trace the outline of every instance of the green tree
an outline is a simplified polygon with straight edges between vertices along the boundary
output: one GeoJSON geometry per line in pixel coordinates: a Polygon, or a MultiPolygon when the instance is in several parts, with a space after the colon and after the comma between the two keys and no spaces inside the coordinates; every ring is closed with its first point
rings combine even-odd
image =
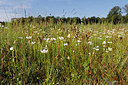
{"type": "Polygon", "coordinates": [[[125,5],[123,9],[124,9],[124,12],[128,14],[128,4],[126,5],[125,5]]]}
{"type": "Polygon", "coordinates": [[[118,6],[116,6],[112,8],[107,16],[107,20],[108,18],[109,22],[112,22],[112,20],[115,25],[117,23],[120,22],[122,14],[121,16],[121,8],[118,6]]]}
{"type": "Polygon", "coordinates": [[[86,21],[86,17],[84,16],[81,20],[81,21],[83,24],[87,24],[86,21]]]}
{"type": "Polygon", "coordinates": [[[74,17],[73,19],[73,23],[76,24],[77,24],[81,23],[81,19],[78,17],[74,17]]]}
{"type": "Polygon", "coordinates": [[[32,23],[34,18],[32,17],[34,16],[29,16],[28,18],[28,22],[31,23],[32,23]]]}

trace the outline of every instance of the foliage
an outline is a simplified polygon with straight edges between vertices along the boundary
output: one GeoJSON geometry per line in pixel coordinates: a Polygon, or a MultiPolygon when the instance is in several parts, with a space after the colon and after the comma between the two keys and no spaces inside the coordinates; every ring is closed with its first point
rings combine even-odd
{"type": "Polygon", "coordinates": [[[124,12],[128,14],[128,4],[126,4],[123,9],[124,9],[124,12]]]}
{"type": "Polygon", "coordinates": [[[107,17],[109,21],[110,22],[114,22],[112,23],[117,24],[120,20],[121,22],[121,15],[122,17],[121,12],[121,8],[118,6],[116,6],[112,8],[107,17]]]}

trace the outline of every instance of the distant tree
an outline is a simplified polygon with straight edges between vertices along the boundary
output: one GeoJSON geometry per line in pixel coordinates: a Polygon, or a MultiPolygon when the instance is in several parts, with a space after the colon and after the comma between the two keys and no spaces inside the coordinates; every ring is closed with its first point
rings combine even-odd
{"type": "Polygon", "coordinates": [[[19,22],[20,20],[20,24],[25,24],[25,18],[23,17],[18,20],[19,22]]]}
{"type": "Polygon", "coordinates": [[[81,23],[81,19],[78,17],[74,17],[73,19],[73,23],[76,24],[77,24],[81,23]]]}
{"type": "Polygon", "coordinates": [[[33,16],[29,16],[28,19],[29,24],[30,23],[33,22],[33,18],[34,20],[33,16]]]}
{"type": "Polygon", "coordinates": [[[100,17],[97,17],[96,19],[96,23],[101,23],[101,21],[100,17]]]}
{"type": "Polygon", "coordinates": [[[67,23],[67,19],[64,17],[61,18],[61,23],[67,23]]]}
{"type": "Polygon", "coordinates": [[[41,24],[42,22],[42,16],[40,15],[38,15],[37,19],[37,23],[41,24]]]}
{"type": "Polygon", "coordinates": [[[41,20],[42,16],[40,15],[39,14],[37,18],[40,18],[41,20]]]}
{"type": "Polygon", "coordinates": [[[128,13],[125,18],[127,19],[127,24],[128,22],[128,13]]]}
{"type": "Polygon", "coordinates": [[[124,12],[128,14],[128,4],[126,5],[125,5],[123,9],[124,9],[124,12]]]}
{"type": "Polygon", "coordinates": [[[55,22],[58,23],[60,23],[61,19],[59,16],[55,18],[55,22]]]}
{"type": "Polygon", "coordinates": [[[121,15],[121,8],[118,6],[114,6],[116,7],[113,7],[107,16],[109,18],[110,18],[114,15],[121,15]]]}
{"type": "Polygon", "coordinates": [[[123,16],[122,20],[123,18],[123,23],[128,23],[128,14],[127,14],[124,16],[123,16]]]}
{"type": "Polygon", "coordinates": [[[115,22],[115,24],[119,22],[120,19],[121,21],[121,15],[122,17],[121,12],[121,8],[118,6],[114,6],[116,7],[113,7],[107,16],[107,18],[109,21],[109,22],[113,21],[114,24],[115,22]]]}
{"type": "Polygon", "coordinates": [[[105,23],[107,21],[106,18],[102,18],[104,17],[100,18],[101,19],[101,23],[105,23]]]}
{"type": "Polygon", "coordinates": [[[93,15],[90,19],[91,24],[94,23],[96,23],[96,17],[94,16],[93,15]]]}
{"type": "Polygon", "coordinates": [[[87,24],[86,21],[86,17],[85,16],[81,19],[81,23],[86,24],[87,24]]]}
{"type": "Polygon", "coordinates": [[[71,24],[73,23],[73,18],[69,17],[68,16],[67,21],[70,25],[71,24]]]}
{"type": "Polygon", "coordinates": [[[46,22],[51,23],[55,23],[55,17],[53,16],[46,16],[46,20],[45,18],[46,22]]]}
{"type": "Polygon", "coordinates": [[[114,24],[121,23],[121,20],[122,16],[120,15],[113,15],[112,18],[112,20],[114,24]]]}

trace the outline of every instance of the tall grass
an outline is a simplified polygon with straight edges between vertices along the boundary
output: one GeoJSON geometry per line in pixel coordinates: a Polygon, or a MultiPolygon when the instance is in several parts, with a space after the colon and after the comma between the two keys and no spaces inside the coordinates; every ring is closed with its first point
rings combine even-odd
{"type": "Polygon", "coordinates": [[[128,24],[118,24],[120,25],[104,24],[83,25],[81,24],[77,25],[63,24],[60,23],[56,24],[52,24],[40,23],[40,25],[36,23],[30,23],[32,24],[25,23],[25,25],[11,25],[11,23],[7,23],[5,27],[0,27],[0,57],[1,55],[0,64],[0,83],[3,84],[20,84],[18,85],[25,84],[35,84],[54,85],[52,84],[61,85],[97,85],[95,84],[102,85],[108,84],[113,85],[128,85],[128,24]]]}

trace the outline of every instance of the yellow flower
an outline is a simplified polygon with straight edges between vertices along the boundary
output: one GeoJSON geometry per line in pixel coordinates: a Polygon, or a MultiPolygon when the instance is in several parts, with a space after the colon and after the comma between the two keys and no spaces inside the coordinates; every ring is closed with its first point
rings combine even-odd
{"type": "Polygon", "coordinates": [[[71,36],[69,33],[67,37],[70,38],[71,36]]]}

